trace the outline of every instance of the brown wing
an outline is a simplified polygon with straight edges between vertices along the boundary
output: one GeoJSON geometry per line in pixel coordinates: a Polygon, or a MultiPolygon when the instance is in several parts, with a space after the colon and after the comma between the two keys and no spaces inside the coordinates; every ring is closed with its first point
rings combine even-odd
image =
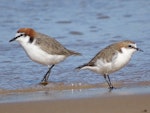
{"type": "Polygon", "coordinates": [[[113,45],[111,45],[107,47],[101,50],[101,51],[97,53],[95,57],[91,59],[89,63],[85,64],[89,66],[94,66],[96,61],[98,60],[96,59],[105,59],[106,62],[110,62],[117,57],[116,56],[115,54],[117,54],[116,50],[113,48],[113,45]]]}
{"type": "Polygon", "coordinates": [[[40,44],[40,48],[50,54],[65,55],[67,56],[75,54],[80,54],[73,51],[67,49],[56,40],[46,35],[39,33],[38,34],[36,37],[36,43],[39,44],[40,44]]]}

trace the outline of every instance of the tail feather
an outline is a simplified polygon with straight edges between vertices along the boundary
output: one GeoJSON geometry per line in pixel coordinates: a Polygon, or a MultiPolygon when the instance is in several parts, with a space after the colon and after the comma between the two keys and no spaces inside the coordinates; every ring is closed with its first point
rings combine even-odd
{"type": "Polygon", "coordinates": [[[79,70],[86,66],[87,66],[87,64],[83,64],[83,65],[77,67],[74,69],[79,69],[79,70]]]}
{"type": "Polygon", "coordinates": [[[69,49],[69,53],[72,55],[81,56],[81,53],[70,50],[69,49]]]}
{"type": "Polygon", "coordinates": [[[90,63],[86,63],[76,68],[77,69],[84,69],[82,68],[86,69],[90,69],[87,67],[91,67],[95,66],[95,63],[93,62],[88,62],[90,63]]]}

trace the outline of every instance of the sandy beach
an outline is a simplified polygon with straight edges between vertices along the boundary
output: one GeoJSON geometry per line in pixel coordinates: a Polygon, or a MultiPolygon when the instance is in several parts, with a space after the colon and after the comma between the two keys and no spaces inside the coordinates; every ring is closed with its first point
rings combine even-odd
{"type": "Polygon", "coordinates": [[[28,102],[10,103],[6,103],[0,104],[0,112],[3,113],[45,113],[150,113],[150,95],[146,94],[142,95],[134,95],[116,96],[104,96],[88,98],[80,99],[69,99],[55,100],[49,101],[51,100],[45,101],[34,101],[28,102]]]}

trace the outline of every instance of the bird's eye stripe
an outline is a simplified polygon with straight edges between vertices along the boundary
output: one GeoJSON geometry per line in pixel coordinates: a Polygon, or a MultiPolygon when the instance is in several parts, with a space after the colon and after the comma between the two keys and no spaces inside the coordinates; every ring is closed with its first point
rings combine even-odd
{"type": "Polygon", "coordinates": [[[25,34],[21,34],[16,37],[18,38],[22,36],[25,36],[25,34]]]}
{"type": "Polygon", "coordinates": [[[18,38],[24,35],[22,34],[19,35],[15,38],[18,38]]]}
{"type": "Polygon", "coordinates": [[[20,36],[23,36],[23,34],[20,34],[20,36]]]}

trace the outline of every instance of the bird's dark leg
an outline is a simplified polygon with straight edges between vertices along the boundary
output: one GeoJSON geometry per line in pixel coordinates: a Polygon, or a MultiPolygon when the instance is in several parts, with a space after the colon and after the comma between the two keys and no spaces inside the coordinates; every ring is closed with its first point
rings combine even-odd
{"type": "Polygon", "coordinates": [[[108,81],[109,79],[110,87],[108,88],[113,89],[114,88],[111,82],[109,75],[107,75],[108,81]]]}
{"type": "Polygon", "coordinates": [[[107,76],[108,75],[104,74],[104,77],[109,87],[110,87],[110,84],[108,80],[107,81],[107,76]]]}
{"type": "Polygon", "coordinates": [[[50,75],[51,69],[56,65],[52,65],[48,70],[44,76],[41,82],[43,84],[47,84],[48,79],[50,75]]]}
{"type": "Polygon", "coordinates": [[[104,77],[110,89],[113,89],[113,86],[110,80],[109,75],[105,74],[104,73],[104,77]],[[107,79],[108,77],[108,81],[107,79]]]}

